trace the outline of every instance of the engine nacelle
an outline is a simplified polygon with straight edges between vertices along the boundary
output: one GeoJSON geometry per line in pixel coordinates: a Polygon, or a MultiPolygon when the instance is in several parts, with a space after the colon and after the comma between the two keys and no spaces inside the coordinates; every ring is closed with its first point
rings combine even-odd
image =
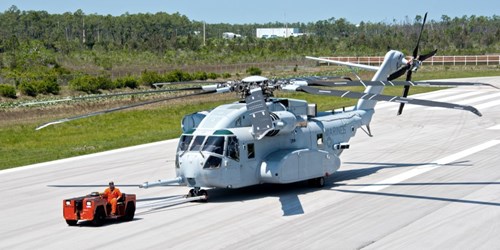
{"type": "Polygon", "coordinates": [[[198,127],[201,122],[209,113],[209,111],[201,111],[199,112],[198,112],[187,115],[184,116],[181,123],[181,127],[184,134],[185,133],[194,129],[198,127]]]}
{"type": "Polygon", "coordinates": [[[268,132],[266,136],[274,136],[280,134],[284,134],[292,132],[297,126],[298,122],[297,118],[293,113],[286,111],[276,111],[278,112],[274,112],[270,113],[274,126],[274,130],[268,132]]]}

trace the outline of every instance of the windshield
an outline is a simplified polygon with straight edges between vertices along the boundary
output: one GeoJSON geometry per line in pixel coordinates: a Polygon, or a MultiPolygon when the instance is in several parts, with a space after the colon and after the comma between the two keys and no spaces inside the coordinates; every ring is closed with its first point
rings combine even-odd
{"type": "Polygon", "coordinates": [[[216,154],[222,155],[223,154],[224,142],[224,137],[222,136],[209,136],[205,143],[203,147],[203,151],[212,152],[216,154]]]}
{"type": "Polygon", "coordinates": [[[180,141],[179,139],[178,151],[185,151],[187,150],[190,143],[193,137],[194,136],[189,135],[189,136],[182,135],[184,136],[181,136],[180,141]]]}
{"type": "Polygon", "coordinates": [[[204,140],[205,140],[205,136],[196,136],[189,150],[192,151],[199,151],[204,140]]]}

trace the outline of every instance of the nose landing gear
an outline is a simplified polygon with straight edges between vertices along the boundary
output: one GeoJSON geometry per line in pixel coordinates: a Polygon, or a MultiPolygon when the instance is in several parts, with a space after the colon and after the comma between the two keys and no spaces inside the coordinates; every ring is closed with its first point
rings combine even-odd
{"type": "Polygon", "coordinates": [[[187,198],[196,197],[205,197],[198,200],[201,202],[207,202],[208,200],[208,193],[206,190],[202,189],[199,187],[194,187],[194,188],[189,190],[188,194],[186,196],[187,198]]]}

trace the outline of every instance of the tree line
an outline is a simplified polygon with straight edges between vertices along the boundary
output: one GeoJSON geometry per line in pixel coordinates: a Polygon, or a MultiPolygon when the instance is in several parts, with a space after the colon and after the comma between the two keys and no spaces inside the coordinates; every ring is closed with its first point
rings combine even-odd
{"type": "MultiPolygon", "coordinates": [[[[351,56],[382,55],[390,48],[401,50],[407,54],[411,54],[419,34],[422,16],[418,15],[402,21],[349,23],[346,19],[333,17],[327,20],[305,23],[225,24],[204,24],[177,13],[169,14],[164,12],[140,14],[132,14],[126,13],[119,16],[86,14],[81,10],[59,14],[50,14],[45,11],[21,11],[15,5],[0,13],[0,82],[28,74],[44,74],[55,75],[59,79],[61,75],[97,72],[97,75],[106,74],[118,68],[124,69],[139,68],[143,71],[153,67],[161,67],[167,65],[195,65],[226,64],[252,62],[275,62],[303,59],[304,55],[323,56],[351,56]],[[256,28],[272,27],[277,28],[286,26],[297,28],[306,35],[296,37],[269,39],[256,39],[256,28]],[[232,32],[243,35],[240,39],[222,39],[222,32],[232,32]],[[202,36],[204,27],[206,36],[202,36]]],[[[461,54],[483,54],[500,53],[500,16],[495,15],[491,17],[477,16],[450,17],[443,15],[440,20],[428,20],[422,39],[421,48],[424,52],[437,48],[440,54],[456,55],[461,54]]]]}
{"type": "MultiPolygon", "coordinates": [[[[419,14],[413,19],[408,18],[404,21],[388,23],[377,23],[365,22],[355,25],[343,18],[337,19],[333,17],[327,20],[305,23],[291,23],[286,26],[298,28],[308,36],[279,40],[264,40],[255,38],[255,30],[259,27],[285,27],[285,23],[249,24],[207,24],[205,45],[202,37],[203,24],[178,13],[171,14],[160,12],[153,14],[124,14],[119,16],[86,14],[79,10],[62,14],[50,14],[45,11],[22,11],[14,6],[0,14],[0,51],[5,53],[16,49],[19,44],[34,40],[41,41],[46,48],[62,53],[69,53],[76,50],[102,50],[106,51],[121,50],[152,51],[160,54],[174,50],[187,50],[202,53],[209,51],[222,52],[226,49],[236,53],[263,48],[269,51],[286,50],[297,54],[304,51],[311,52],[328,48],[330,53],[356,53],[383,54],[387,46],[410,49],[417,37],[422,18],[419,14]],[[241,34],[244,38],[230,41],[221,39],[223,32],[232,32],[241,34]]],[[[440,21],[430,20],[424,32],[425,42],[431,47],[438,47],[442,50],[452,53],[462,50],[484,53],[497,52],[499,48],[500,26],[500,16],[487,17],[475,15],[451,18],[443,15],[440,21]]]]}

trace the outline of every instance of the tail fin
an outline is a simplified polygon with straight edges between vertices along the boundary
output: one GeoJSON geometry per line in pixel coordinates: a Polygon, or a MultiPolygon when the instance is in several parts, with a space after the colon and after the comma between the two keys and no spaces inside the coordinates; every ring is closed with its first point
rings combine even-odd
{"type": "MultiPolygon", "coordinates": [[[[384,58],[383,62],[373,77],[371,81],[383,81],[387,80],[387,78],[391,73],[396,71],[400,66],[407,63],[406,59],[405,59],[403,54],[398,51],[392,50],[387,52],[384,58]]],[[[378,101],[360,99],[355,107],[356,110],[373,110],[377,102],[378,101]]],[[[365,89],[364,93],[377,94],[381,94],[384,88],[383,86],[369,86],[365,89]]]]}

